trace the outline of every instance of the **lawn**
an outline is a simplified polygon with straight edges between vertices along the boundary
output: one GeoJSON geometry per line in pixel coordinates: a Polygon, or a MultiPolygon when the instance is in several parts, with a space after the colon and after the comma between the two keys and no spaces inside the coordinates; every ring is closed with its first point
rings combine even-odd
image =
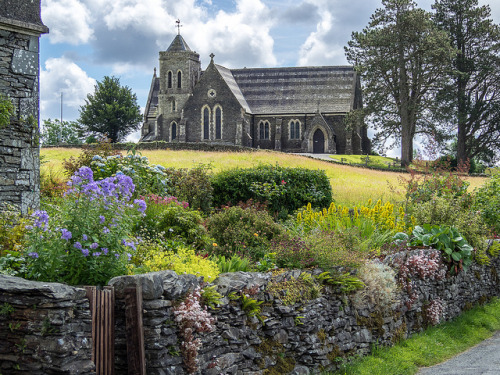
{"type": "MultiPolygon", "coordinates": [[[[298,167],[325,170],[332,186],[333,196],[337,204],[353,206],[366,202],[370,199],[380,199],[384,201],[399,202],[403,200],[401,193],[400,176],[405,178],[409,176],[401,173],[380,171],[332,163],[326,161],[316,160],[302,156],[270,151],[242,152],[214,152],[159,150],[142,150],[142,155],[148,157],[150,163],[161,165],[165,167],[188,168],[200,163],[212,165],[214,173],[221,170],[237,168],[249,168],[260,163],[277,164],[286,167],[298,167]]],[[[62,161],[72,156],[76,156],[80,153],[80,149],[54,148],[42,148],[41,153],[45,162],[42,166],[42,172],[49,171],[62,174],[62,161]]],[[[481,186],[486,178],[472,177],[469,180],[471,189],[481,186]]]]}

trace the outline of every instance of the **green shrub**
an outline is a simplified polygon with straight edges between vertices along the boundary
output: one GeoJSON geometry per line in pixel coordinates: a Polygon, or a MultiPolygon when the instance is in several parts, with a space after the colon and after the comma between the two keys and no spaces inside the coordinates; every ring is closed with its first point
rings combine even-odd
{"type": "Polygon", "coordinates": [[[222,211],[209,217],[205,222],[209,235],[215,239],[216,246],[213,247],[213,252],[218,255],[231,256],[235,254],[257,260],[269,251],[270,241],[285,234],[285,228],[274,222],[272,218],[267,212],[261,211],[252,208],[244,209],[237,206],[223,209],[222,211]]]}
{"type": "Polygon", "coordinates": [[[153,238],[158,237],[163,239],[180,241],[186,244],[194,247],[198,250],[204,249],[211,245],[214,241],[207,235],[207,231],[203,225],[203,219],[200,213],[191,209],[184,203],[178,201],[172,197],[161,200],[157,199],[158,196],[151,195],[146,198],[147,206],[144,217],[139,224],[137,228],[137,233],[143,233],[153,238]]]}
{"type": "Polygon", "coordinates": [[[296,236],[292,238],[281,238],[272,241],[270,251],[275,254],[276,266],[283,268],[291,268],[302,269],[316,265],[315,253],[310,249],[302,238],[296,236]]]}
{"type": "Polygon", "coordinates": [[[8,253],[21,251],[24,244],[24,237],[27,231],[26,226],[28,224],[27,220],[23,218],[15,207],[5,204],[0,204],[0,257],[8,253]]]}
{"type": "Polygon", "coordinates": [[[492,174],[488,181],[480,188],[475,193],[474,207],[479,210],[484,221],[489,228],[496,234],[500,234],[500,171],[492,174]]]}
{"type": "Polygon", "coordinates": [[[226,259],[225,255],[221,255],[213,258],[213,259],[218,265],[220,273],[239,272],[237,271],[250,272],[251,270],[251,266],[249,260],[245,258],[241,258],[237,255],[234,255],[226,259]]]}
{"type": "Polygon", "coordinates": [[[195,210],[200,210],[208,214],[212,208],[213,190],[211,182],[211,176],[210,174],[211,166],[209,165],[200,164],[190,169],[180,169],[168,168],[164,170],[169,180],[169,193],[181,200],[188,202],[190,207],[195,210]]]}
{"type": "Polygon", "coordinates": [[[13,116],[15,112],[15,108],[10,99],[10,98],[6,97],[2,94],[1,96],[0,94],[0,130],[10,124],[10,120],[11,116],[13,116]]]}
{"type": "Polygon", "coordinates": [[[270,212],[283,218],[309,203],[314,207],[328,207],[332,200],[332,193],[330,183],[324,171],[301,168],[286,168],[278,166],[262,165],[247,169],[234,169],[221,172],[212,177],[212,184],[214,191],[214,206],[220,206],[228,204],[234,205],[252,199],[262,202],[267,201],[270,212]]]}
{"type": "Polygon", "coordinates": [[[477,252],[484,252],[487,246],[486,239],[487,228],[484,223],[480,213],[468,206],[469,201],[467,197],[458,198],[454,199],[450,197],[433,197],[431,200],[414,205],[411,212],[417,225],[422,225],[426,224],[442,226],[454,226],[466,239],[469,244],[475,248],[477,252]]]}
{"type": "Polygon", "coordinates": [[[328,270],[337,267],[357,268],[362,265],[368,256],[368,251],[362,248],[362,243],[359,235],[359,231],[355,228],[351,228],[343,231],[332,232],[326,231],[315,232],[310,234],[305,240],[307,245],[314,255],[315,265],[323,269],[328,270]]]}

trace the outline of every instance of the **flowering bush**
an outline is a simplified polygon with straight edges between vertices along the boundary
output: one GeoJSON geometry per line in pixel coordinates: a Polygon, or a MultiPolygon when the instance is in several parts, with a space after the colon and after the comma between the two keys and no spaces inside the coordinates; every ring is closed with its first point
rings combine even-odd
{"type": "Polygon", "coordinates": [[[87,167],[82,167],[73,175],[68,183],[71,188],[61,201],[57,212],[51,217],[44,211],[37,211],[31,215],[32,224],[29,228],[27,253],[29,271],[28,277],[36,280],[62,282],[72,285],[84,284],[103,285],[112,277],[126,273],[126,265],[136,246],[136,242],[129,237],[136,220],[143,216],[147,204],[142,200],[131,201],[134,185],[130,177],[123,175],[107,178],[99,182],[94,181],[92,170],[87,167]]]}
{"type": "Polygon", "coordinates": [[[124,156],[120,155],[112,155],[104,158],[99,155],[95,155],[90,163],[90,167],[94,173],[94,178],[98,180],[117,175],[126,175],[131,177],[135,187],[135,195],[154,193],[164,195],[168,192],[168,178],[165,172],[165,168],[159,165],[149,165],[147,157],[134,153],[124,156]]]}
{"type": "Polygon", "coordinates": [[[441,298],[437,298],[429,302],[429,304],[424,307],[424,312],[428,322],[432,325],[436,325],[439,324],[441,318],[444,312],[444,309],[441,298]]]}
{"type": "Polygon", "coordinates": [[[379,200],[373,205],[370,198],[367,205],[350,209],[347,207],[331,203],[329,208],[321,211],[313,210],[309,203],[305,209],[300,210],[297,216],[296,225],[303,227],[306,233],[316,229],[327,230],[340,230],[355,227],[359,228],[361,236],[367,238],[377,231],[381,232],[385,231],[398,232],[411,232],[411,228],[414,223],[413,219],[409,218],[409,222],[406,221],[404,209],[401,207],[394,213],[394,205],[389,202],[383,203],[379,200]]]}
{"type": "Polygon", "coordinates": [[[174,250],[166,249],[159,245],[149,244],[139,244],[139,251],[142,255],[143,260],[142,265],[145,272],[151,272],[165,270],[172,270],[179,274],[192,274],[198,276],[203,276],[205,281],[211,282],[216,279],[220,271],[217,263],[205,257],[197,255],[193,249],[184,246],[180,246],[174,250]]]}
{"type": "Polygon", "coordinates": [[[396,258],[396,264],[399,268],[398,275],[398,280],[403,289],[407,292],[409,297],[405,303],[409,309],[419,297],[414,287],[414,282],[412,281],[412,277],[417,277],[423,280],[443,280],[446,275],[446,268],[442,261],[440,252],[436,250],[430,250],[425,253],[422,251],[418,254],[410,256],[405,261],[401,258],[396,258]]]}
{"type": "Polygon", "coordinates": [[[202,308],[200,303],[201,295],[201,288],[198,286],[192,293],[188,294],[184,301],[179,304],[174,310],[175,321],[179,327],[180,335],[183,340],[181,344],[181,348],[186,369],[189,374],[195,373],[198,368],[198,350],[202,347],[201,339],[193,337],[195,333],[206,332],[212,332],[215,328],[215,318],[210,315],[206,308],[202,308]]]}

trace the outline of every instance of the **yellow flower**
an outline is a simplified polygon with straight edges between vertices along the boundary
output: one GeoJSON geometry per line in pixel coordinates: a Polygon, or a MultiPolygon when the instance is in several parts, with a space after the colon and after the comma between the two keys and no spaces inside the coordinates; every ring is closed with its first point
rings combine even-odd
{"type": "Polygon", "coordinates": [[[254,233],[254,236],[256,237],[260,236],[256,233],[254,233]]]}
{"type": "Polygon", "coordinates": [[[213,247],[217,247],[218,246],[217,243],[213,243],[213,247]]]}

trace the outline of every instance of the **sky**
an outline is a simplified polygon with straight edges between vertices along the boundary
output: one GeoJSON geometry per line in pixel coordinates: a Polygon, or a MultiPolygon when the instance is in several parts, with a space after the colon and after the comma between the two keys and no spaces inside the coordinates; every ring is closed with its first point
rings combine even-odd
{"type": "MultiPolygon", "coordinates": [[[[199,52],[203,70],[209,64],[211,52],[215,54],[214,62],[229,68],[337,65],[348,65],[343,51],[354,31],[360,31],[367,26],[371,15],[382,6],[379,0],[216,0],[42,0],[42,20],[51,31],[40,38],[40,119],[61,119],[61,93],[62,97],[62,117],[64,121],[78,120],[80,106],[84,105],[86,96],[94,92],[94,85],[105,76],[116,76],[136,94],[141,110],[145,107],[154,68],[158,66],[158,52],[166,50],[177,33],[176,20],[181,20],[180,33],[192,50],[199,52]]],[[[480,5],[490,4],[493,22],[500,24],[500,1],[479,0],[480,5]]],[[[418,6],[429,11],[434,0],[417,1],[418,6]]],[[[132,141],[138,141],[139,131],[127,137],[132,141]]]]}

